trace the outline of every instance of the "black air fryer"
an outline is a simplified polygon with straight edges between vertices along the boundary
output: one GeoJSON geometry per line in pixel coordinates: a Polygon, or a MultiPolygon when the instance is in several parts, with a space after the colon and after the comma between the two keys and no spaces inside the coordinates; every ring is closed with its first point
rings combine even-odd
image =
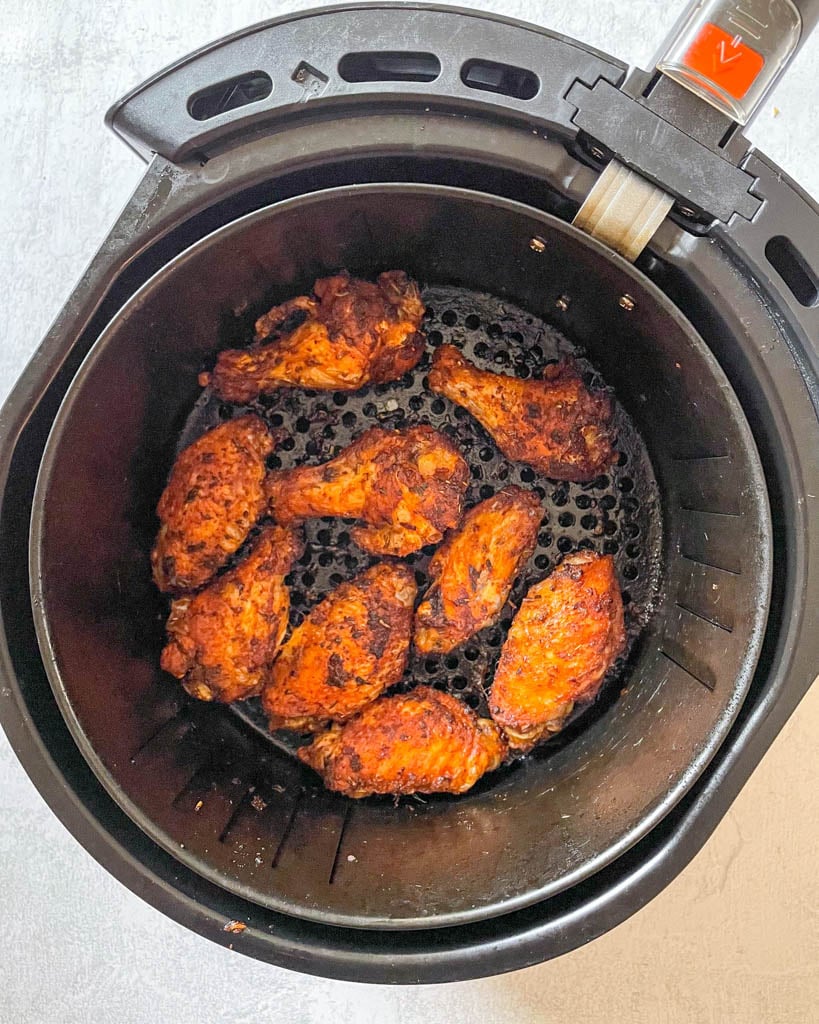
{"type": "MultiPolygon", "coordinates": [[[[610,57],[536,27],[465,10],[416,4],[349,5],[277,19],[215,43],[158,74],[112,108],[108,124],[149,163],[144,178],[0,414],[1,720],[22,763],[56,815],[105,867],[151,904],[209,938],[268,962],[327,977],[401,983],[466,979],[527,966],[571,950],[618,924],[660,891],[698,851],[819,671],[819,276],[819,209],[745,140],[744,126],[819,16],[814,0],[717,1],[689,6],[651,72],[632,72],[610,57]],[[456,437],[472,465],[471,502],[511,482],[536,489],[546,510],[537,549],[511,606],[568,551],[585,547],[614,555],[626,602],[631,641],[627,659],[596,701],[539,751],[494,773],[462,797],[352,801],[326,791],[252,708],[199,704],[157,668],[167,606],[150,581],[156,502],[181,445],[241,410],[200,395],[196,377],[222,347],[243,343],[255,315],[341,267],[361,276],[403,268],[424,286],[428,351],[414,375],[352,395],[280,392],[259,409],[283,439],[273,468],[327,458],[368,426],[428,422],[456,437]],[[619,458],[610,471],[585,484],[559,484],[503,461],[476,425],[423,386],[431,351],[444,341],[456,344],[482,365],[526,377],[570,351],[591,382],[610,386],[618,402],[619,458]]],[[[413,658],[404,686],[427,682],[479,709],[512,612],[446,659],[413,658]]],[[[290,579],[296,616],[364,564],[343,521],[307,524],[307,551],[290,579]]],[[[413,562],[423,583],[427,554],[413,562]]]]}

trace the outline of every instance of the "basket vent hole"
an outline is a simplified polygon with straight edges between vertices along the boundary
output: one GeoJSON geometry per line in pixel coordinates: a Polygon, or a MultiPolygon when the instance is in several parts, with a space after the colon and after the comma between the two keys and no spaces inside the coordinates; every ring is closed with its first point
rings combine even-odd
{"type": "Polygon", "coordinates": [[[540,80],[534,72],[517,66],[481,59],[470,59],[462,66],[460,76],[462,81],[468,88],[500,94],[522,100],[530,100],[536,96],[540,88],[540,80]]]}
{"type": "Polygon", "coordinates": [[[786,236],[776,236],[767,243],[765,251],[766,257],[800,304],[808,308],[816,306],[819,302],[819,280],[802,254],[786,236]]]}
{"type": "Polygon", "coordinates": [[[345,82],[356,83],[388,81],[430,82],[437,79],[441,72],[441,63],[437,56],[428,52],[404,51],[374,51],[349,53],[342,57],[338,65],[338,73],[345,82]]]}
{"type": "Polygon", "coordinates": [[[272,93],[273,85],[271,77],[263,71],[252,71],[207,87],[193,94],[188,101],[188,113],[194,120],[205,121],[227,112],[267,98],[272,93]]]}

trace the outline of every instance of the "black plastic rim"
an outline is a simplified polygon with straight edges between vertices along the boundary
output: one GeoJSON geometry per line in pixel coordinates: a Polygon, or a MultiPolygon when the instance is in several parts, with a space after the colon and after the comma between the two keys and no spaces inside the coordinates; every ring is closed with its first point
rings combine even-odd
{"type": "MultiPolygon", "coordinates": [[[[113,326],[109,325],[89,352],[59,410],[48,441],[38,477],[31,527],[30,580],[35,622],[44,662],[57,703],[81,752],[106,790],[135,823],[167,852],[212,883],[251,901],[253,896],[240,884],[225,885],[224,877],[203,869],[202,863],[159,835],[148,818],[123,794],[107,767],[101,762],[72,707],[51,646],[47,616],[43,601],[41,568],[42,502],[61,433],[72,412],[72,396],[100,353],[113,326]]],[[[763,612],[746,673],[737,681],[731,704],[676,787],[670,790],[663,804],[602,854],[561,879],[560,885],[545,886],[498,906],[493,914],[505,914],[526,907],[575,885],[604,868],[641,839],[660,822],[695,783],[719,747],[737,715],[750,682],[764,633],[763,612]]],[[[447,190],[450,194],[524,214],[554,232],[572,234],[607,258],[640,285],[687,334],[724,385],[726,397],[743,427],[748,448],[756,454],[754,441],[739,403],[717,362],[687,320],[657,288],[629,264],[567,224],[534,208],[490,195],[452,188],[447,190]]],[[[125,315],[137,305],[147,301],[156,282],[214,237],[207,236],[166,265],[134,294],[118,316],[125,315]]],[[[219,229],[219,233],[237,231],[258,218],[270,216],[271,210],[309,203],[332,194],[333,189],[292,199],[254,212],[219,229]]],[[[767,531],[766,560],[762,570],[768,589],[770,585],[770,519],[763,474],[756,455],[755,478],[751,483],[764,505],[761,518],[767,531]]],[[[485,908],[434,921],[437,926],[457,925],[493,916],[485,908]]],[[[421,193],[435,187],[404,184],[354,186],[356,191],[397,190],[421,193]]],[[[316,915],[316,921],[362,927],[374,927],[370,921],[328,921],[327,915],[316,915]]],[[[429,919],[402,920],[401,928],[430,928],[429,919]]],[[[282,905],[281,912],[292,913],[290,906],[282,905]]]]}

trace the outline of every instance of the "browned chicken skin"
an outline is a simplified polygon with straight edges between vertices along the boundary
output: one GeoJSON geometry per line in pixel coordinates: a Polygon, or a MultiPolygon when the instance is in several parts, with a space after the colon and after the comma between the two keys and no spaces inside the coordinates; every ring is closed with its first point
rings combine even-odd
{"type": "Polygon", "coordinates": [[[506,744],[498,728],[489,719],[480,719],[453,696],[419,685],[409,693],[379,699],[346,724],[333,726],[298,751],[299,757],[321,775],[327,788],[354,798],[377,794],[446,793],[460,794],[471,788],[485,773],[498,767],[506,754],[506,744]]]}
{"type": "Polygon", "coordinates": [[[429,388],[468,410],[487,431],[507,458],[528,464],[547,477],[580,482],[591,480],[612,463],[614,456],[611,427],[612,404],[608,396],[587,389],[574,363],[569,360],[545,367],[542,380],[527,380],[480,370],[467,360],[453,345],[443,345],[435,351],[429,378],[429,388]]]}
{"type": "Polygon", "coordinates": [[[266,504],[263,486],[266,471],[265,460],[275,446],[262,419],[253,415],[247,415],[218,425],[179,454],[157,508],[160,527],[151,558],[155,583],[161,591],[180,592],[199,588],[237,551],[263,512],[266,504]]]}
{"type": "Polygon", "coordinates": [[[314,282],[315,299],[302,296],[275,307],[256,322],[255,344],[248,349],[222,351],[212,373],[199,375],[202,386],[212,385],[217,394],[230,402],[247,403],[262,394],[287,386],[336,391],[353,391],[370,384],[396,380],[418,363],[426,342],[419,328],[425,311],[417,285],[401,271],[382,272],[375,284],[350,277],[346,272],[314,282]],[[300,311],[304,320],[294,328],[290,324],[293,314],[300,311]]]}
{"type": "Polygon", "coordinates": [[[244,560],[196,594],[173,601],[167,625],[168,642],[161,656],[161,668],[183,681],[184,688],[193,696],[206,701],[229,702],[246,698],[259,692],[266,672],[278,650],[286,630],[289,613],[289,594],[283,580],[303,548],[297,534],[292,528],[270,526],[261,531],[244,560]]]}
{"type": "Polygon", "coordinates": [[[304,621],[294,629],[270,672],[262,693],[262,703],[272,729],[288,728],[315,732],[331,721],[346,721],[402,678],[409,651],[416,586],[413,572],[403,564],[380,563],[339,586],[312,609],[304,621]]]}
{"type": "Polygon", "coordinates": [[[513,749],[528,750],[545,735],[559,731],[578,700],[590,700],[596,695],[604,677],[626,645],[622,599],[611,556],[602,556],[585,551],[568,556],[549,577],[532,587],[520,607],[507,636],[489,696],[490,713],[497,724],[504,730],[513,749]]]}
{"type": "Polygon", "coordinates": [[[357,518],[367,524],[352,531],[353,538],[360,547],[376,555],[404,556],[428,544],[438,543],[446,530],[456,525],[461,518],[462,502],[469,479],[469,469],[459,452],[449,440],[429,426],[422,425],[394,431],[376,427],[368,429],[335,458],[319,466],[309,466],[271,473],[267,482],[270,512],[278,522],[287,523],[318,516],[340,516],[357,518]]]}
{"type": "Polygon", "coordinates": [[[496,621],[508,597],[515,578],[534,550],[543,509],[536,494],[516,486],[511,486],[468,510],[460,527],[449,534],[431,559],[428,571],[432,583],[416,613],[415,630],[415,646],[423,654],[447,654],[475,633],[496,621]]]}

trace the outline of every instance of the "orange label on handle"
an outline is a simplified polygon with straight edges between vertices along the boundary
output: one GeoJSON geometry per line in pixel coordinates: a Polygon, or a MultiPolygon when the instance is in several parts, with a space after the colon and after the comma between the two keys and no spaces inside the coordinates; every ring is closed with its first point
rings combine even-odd
{"type": "Polygon", "coordinates": [[[705,77],[737,100],[742,100],[765,65],[764,59],[759,53],[743,43],[741,34],[733,36],[711,22],[705,24],[685,55],[684,61],[687,66],[705,77]]]}

